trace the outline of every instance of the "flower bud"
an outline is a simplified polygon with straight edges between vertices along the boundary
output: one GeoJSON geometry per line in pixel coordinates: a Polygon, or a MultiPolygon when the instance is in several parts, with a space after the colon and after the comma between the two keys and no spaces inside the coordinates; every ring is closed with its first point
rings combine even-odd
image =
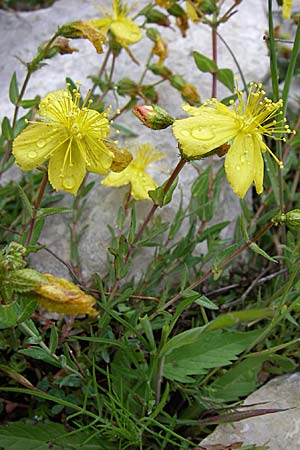
{"type": "Polygon", "coordinates": [[[291,229],[296,230],[300,230],[300,209],[295,209],[285,213],[280,213],[275,216],[272,220],[274,222],[278,224],[279,223],[284,223],[291,229]]]}
{"type": "Polygon", "coordinates": [[[189,83],[186,82],[181,91],[182,98],[186,101],[191,105],[195,105],[199,103],[200,103],[201,99],[196,87],[193,84],[189,83]]]}
{"type": "Polygon", "coordinates": [[[172,74],[171,70],[168,67],[164,66],[160,66],[157,64],[151,64],[153,65],[149,65],[148,68],[153,73],[160,76],[164,79],[168,79],[172,74]]]}
{"type": "Polygon", "coordinates": [[[133,112],[136,116],[143,124],[149,128],[156,130],[163,129],[168,127],[173,124],[174,120],[167,111],[157,105],[148,106],[144,105],[142,106],[137,106],[133,108],[133,112]]]}
{"type": "Polygon", "coordinates": [[[145,8],[142,12],[145,16],[148,23],[155,23],[161,26],[169,27],[170,26],[170,22],[168,16],[164,14],[150,5],[149,6],[145,8]]]}

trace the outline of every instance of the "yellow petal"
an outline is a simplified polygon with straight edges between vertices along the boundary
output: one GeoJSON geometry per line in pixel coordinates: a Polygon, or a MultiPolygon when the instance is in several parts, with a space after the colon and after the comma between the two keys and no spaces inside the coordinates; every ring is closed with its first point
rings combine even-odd
{"type": "Polygon", "coordinates": [[[244,133],[239,133],[235,138],[226,156],[225,165],[225,171],[229,182],[233,190],[240,198],[244,197],[254,178],[256,171],[255,165],[257,161],[260,163],[259,158],[256,154],[257,148],[252,135],[248,135],[244,133]]]}
{"type": "Polygon", "coordinates": [[[283,0],[282,13],[282,14],[283,19],[290,19],[291,17],[291,12],[293,4],[293,0],[283,0]]]}
{"type": "Polygon", "coordinates": [[[132,20],[124,18],[120,18],[112,23],[110,27],[111,32],[114,34],[116,40],[121,46],[126,47],[139,41],[142,37],[142,33],[140,29],[132,20]]]}
{"type": "Polygon", "coordinates": [[[218,114],[216,110],[212,110],[209,115],[205,114],[201,116],[191,117],[175,121],[172,126],[174,135],[179,142],[182,153],[188,157],[200,157],[204,156],[211,151],[216,148],[232,139],[237,133],[234,119],[218,114]]]}
{"type": "Polygon", "coordinates": [[[81,153],[85,155],[86,159],[86,167],[88,171],[99,174],[106,174],[110,168],[113,160],[113,154],[100,139],[93,139],[89,136],[86,136],[82,141],[78,140],[78,145],[81,150],[81,153]]]}
{"type": "Polygon", "coordinates": [[[44,97],[41,101],[39,107],[39,115],[46,118],[60,123],[64,122],[67,116],[72,114],[74,107],[74,103],[71,94],[68,89],[64,89],[51,92],[44,97]]]}
{"type": "Polygon", "coordinates": [[[261,136],[259,135],[254,135],[253,139],[254,141],[254,165],[255,167],[254,182],[257,194],[261,194],[263,191],[264,165],[264,162],[262,154],[262,150],[266,147],[266,145],[263,141],[261,136]]]}
{"type": "Polygon", "coordinates": [[[86,171],[86,163],[84,157],[74,142],[71,148],[66,147],[61,151],[57,151],[51,156],[48,169],[49,181],[55,190],[62,190],[75,195],[77,192],[84,178],[86,171]]]}
{"type": "Polygon", "coordinates": [[[100,30],[105,34],[106,34],[113,20],[111,17],[105,17],[107,18],[93,19],[92,19],[87,22],[96,28],[102,29],[100,30]]]}
{"type": "Polygon", "coordinates": [[[68,137],[66,132],[63,128],[51,123],[42,122],[31,124],[18,135],[13,144],[13,154],[16,160],[16,163],[20,166],[22,170],[30,170],[35,168],[49,158],[54,149],[62,146],[68,137]]]}
{"type": "Polygon", "coordinates": [[[136,175],[136,176],[131,178],[131,193],[132,197],[136,200],[139,200],[150,199],[148,192],[149,190],[153,190],[157,188],[157,184],[150,176],[145,170],[143,173],[140,170],[136,175]]]}
{"type": "Polygon", "coordinates": [[[114,172],[110,172],[101,182],[101,184],[105,185],[105,186],[118,187],[129,184],[130,182],[130,177],[131,173],[132,172],[128,171],[128,166],[126,169],[121,172],[118,173],[114,172]]]}

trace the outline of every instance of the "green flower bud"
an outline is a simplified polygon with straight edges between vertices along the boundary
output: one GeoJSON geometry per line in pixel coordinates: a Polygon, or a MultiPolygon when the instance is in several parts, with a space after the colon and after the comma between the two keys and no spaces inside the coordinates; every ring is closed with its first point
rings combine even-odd
{"type": "Polygon", "coordinates": [[[274,222],[278,224],[279,223],[284,223],[291,229],[296,230],[300,230],[300,209],[295,209],[285,213],[280,213],[275,216],[272,220],[274,222]]]}
{"type": "Polygon", "coordinates": [[[168,127],[173,124],[174,120],[167,111],[157,105],[148,106],[144,105],[142,106],[137,106],[133,108],[133,112],[143,124],[149,128],[156,130],[163,129],[168,127]]]}

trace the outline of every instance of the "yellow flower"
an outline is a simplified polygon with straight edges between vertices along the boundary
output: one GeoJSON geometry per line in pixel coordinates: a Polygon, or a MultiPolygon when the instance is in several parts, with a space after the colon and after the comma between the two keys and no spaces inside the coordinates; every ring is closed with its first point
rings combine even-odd
{"type": "Polygon", "coordinates": [[[282,15],[283,19],[290,19],[291,17],[291,12],[293,4],[293,0],[283,0],[282,9],[282,15]]]}
{"type": "Polygon", "coordinates": [[[280,136],[284,133],[293,133],[285,123],[287,119],[277,118],[281,115],[282,101],[274,102],[264,96],[265,92],[261,89],[261,85],[253,84],[252,83],[246,103],[243,99],[242,93],[236,89],[238,101],[236,106],[232,101],[232,109],[214,99],[207,100],[200,108],[184,105],[183,109],[189,113],[192,117],[175,121],[173,125],[173,133],[179,142],[182,155],[188,159],[193,159],[205,157],[212,153],[216,153],[216,149],[224,144],[229,143],[230,147],[226,156],[225,169],[227,177],[235,193],[242,198],[246,193],[253,180],[258,194],[263,192],[263,178],[264,166],[262,152],[269,151],[282,168],[282,164],[263,141],[263,136],[286,140],[280,136]]]}
{"type": "Polygon", "coordinates": [[[138,147],[136,156],[122,172],[118,173],[111,172],[101,183],[106,186],[119,187],[131,183],[131,194],[133,198],[137,200],[150,199],[148,192],[150,190],[156,189],[157,185],[147,172],[146,168],[149,164],[158,160],[162,159],[165,155],[156,150],[151,144],[143,144],[138,147]]]}
{"type": "Polygon", "coordinates": [[[113,0],[112,9],[112,14],[106,14],[106,17],[98,19],[93,19],[89,21],[89,23],[99,29],[105,34],[109,31],[112,33],[117,43],[126,48],[127,47],[139,41],[142,37],[142,33],[140,29],[132,20],[127,18],[129,13],[129,9],[126,2],[122,5],[121,0],[113,0]]]}
{"type": "Polygon", "coordinates": [[[47,279],[48,283],[43,284],[33,290],[37,295],[34,299],[48,311],[74,315],[81,314],[87,314],[93,316],[97,316],[97,311],[93,308],[96,302],[95,298],[85,293],[77,286],[63,278],[57,278],[50,274],[42,274],[47,279]]]}
{"type": "Polygon", "coordinates": [[[82,107],[79,106],[80,94],[78,89],[73,91],[73,98],[68,89],[51,92],[40,101],[39,114],[42,120],[31,124],[14,140],[13,151],[17,164],[24,170],[30,170],[38,166],[45,161],[49,159],[48,173],[50,182],[54,189],[63,190],[72,194],[76,194],[83,180],[87,170],[100,174],[106,174],[110,167],[114,156],[104,142],[109,134],[110,129],[107,112],[101,113],[89,109],[90,102],[84,101],[82,107]]]}

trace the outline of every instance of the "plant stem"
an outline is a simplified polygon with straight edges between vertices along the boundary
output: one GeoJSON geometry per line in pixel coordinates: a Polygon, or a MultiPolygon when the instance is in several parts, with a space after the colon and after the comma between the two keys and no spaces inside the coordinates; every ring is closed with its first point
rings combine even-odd
{"type": "Polygon", "coordinates": [[[96,105],[100,104],[110,89],[111,87],[111,83],[115,66],[116,55],[113,55],[109,76],[106,87],[105,88],[102,93],[97,99],[94,103],[96,105]]]}
{"type": "Polygon", "coordinates": [[[48,178],[48,174],[49,173],[45,172],[39,188],[37,200],[34,203],[33,207],[33,212],[29,227],[29,230],[26,239],[25,246],[29,246],[32,236],[36,220],[41,201],[43,197],[45,189],[47,184],[48,178]]]}
{"type": "MultiPolygon", "coordinates": [[[[49,354],[52,358],[58,362],[61,367],[61,365],[60,358],[54,353],[50,350],[48,346],[42,341],[37,344],[43,349],[43,350],[49,354]]],[[[19,326],[24,332],[26,334],[32,337],[37,337],[27,325],[24,322],[19,324],[19,326]]],[[[83,378],[82,374],[74,369],[66,363],[63,368],[69,371],[70,372],[74,373],[82,378],[83,378]]]]}
{"type": "Polygon", "coordinates": [[[279,97],[278,74],[276,51],[274,32],[273,18],[272,5],[272,0],[268,0],[268,7],[269,29],[269,40],[270,60],[270,64],[271,74],[273,93],[273,98],[275,102],[278,101],[279,97]]]}
{"type": "MultiPolygon", "coordinates": [[[[135,243],[139,240],[145,229],[147,225],[150,221],[159,205],[155,203],[154,203],[148,214],[145,219],[135,236],[135,237],[132,243],[129,248],[125,258],[125,262],[126,264],[133,250],[135,243]]],[[[181,158],[177,165],[170,176],[163,190],[164,196],[166,195],[177,176],[185,165],[186,161],[184,158],[181,158]]]]}
{"type": "MultiPolygon", "coordinates": [[[[97,78],[101,79],[102,76],[106,67],[109,57],[111,53],[111,48],[109,47],[98,73],[97,78]]],[[[91,96],[94,92],[97,86],[97,83],[95,82],[92,87],[90,93],[91,96]]]]}
{"type": "MultiPolygon", "coordinates": [[[[213,24],[215,25],[212,25],[212,58],[213,60],[216,64],[217,66],[217,25],[213,24]]],[[[212,93],[211,97],[214,98],[218,97],[217,96],[217,74],[218,73],[214,72],[212,74],[212,93]]]]}
{"type": "MultiPolygon", "coordinates": [[[[219,269],[223,268],[231,261],[236,257],[241,254],[244,250],[250,247],[250,245],[260,239],[274,224],[273,222],[269,222],[264,226],[262,230],[253,238],[244,243],[241,247],[236,250],[229,256],[222,261],[219,267],[219,269]]],[[[198,279],[197,279],[187,287],[186,286],[185,291],[190,289],[191,290],[197,287],[214,273],[214,269],[210,269],[198,279]]],[[[163,310],[167,309],[172,305],[179,299],[182,297],[182,293],[178,293],[173,297],[163,306],[163,310]]]]}

